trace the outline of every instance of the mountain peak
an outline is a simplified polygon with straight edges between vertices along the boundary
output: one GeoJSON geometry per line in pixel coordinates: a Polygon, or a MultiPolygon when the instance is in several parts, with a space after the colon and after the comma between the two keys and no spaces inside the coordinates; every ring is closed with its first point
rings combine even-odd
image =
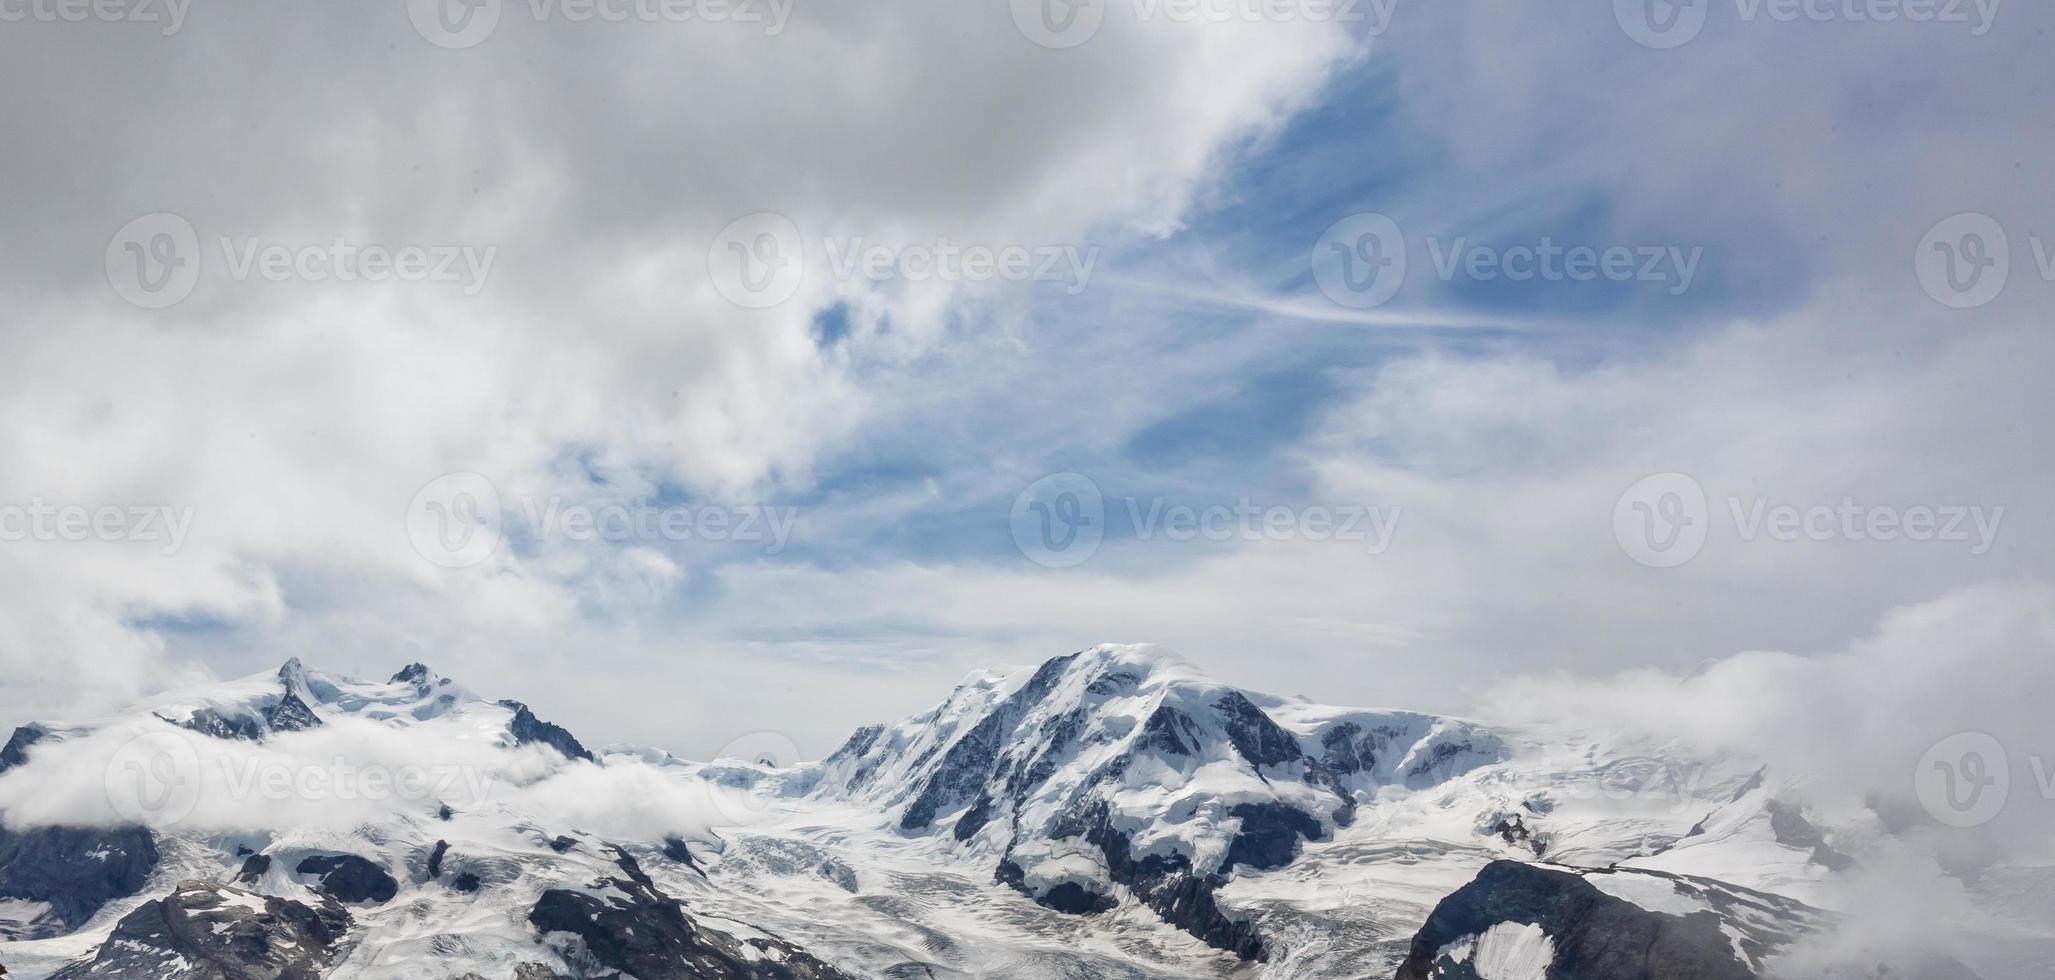
{"type": "Polygon", "coordinates": [[[862,730],[807,778],[811,791],[863,801],[891,813],[902,835],[946,834],[967,847],[999,855],[999,879],[1046,906],[1062,910],[1101,909],[1123,892],[1136,896],[1175,926],[1246,959],[1261,953],[1248,928],[1213,908],[1212,892],[1237,865],[1270,869],[1291,862],[1305,841],[1324,840],[1353,819],[1359,796],[1392,784],[1434,785],[1500,757],[1496,738],[1442,718],[1334,710],[1276,719],[1261,706],[1279,702],[1214,681],[1169,651],[1148,644],[1102,644],[1043,662],[995,684],[960,687],[944,704],[895,726],[862,730]]]}
{"type": "Polygon", "coordinates": [[[1104,671],[1120,671],[1146,675],[1178,674],[1199,677],[1198,672],[1189,662],[1176,654],[1155,644],[1144,643],[1132,644],[1103,643],[1074,654],[1071,658],[1077,666],[1104,671]]]}

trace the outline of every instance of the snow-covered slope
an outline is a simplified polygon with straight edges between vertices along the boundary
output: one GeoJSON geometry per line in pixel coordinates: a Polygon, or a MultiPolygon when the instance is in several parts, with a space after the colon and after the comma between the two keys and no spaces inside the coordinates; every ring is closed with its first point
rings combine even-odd
{"type": "Polygon", "coordinates": [[[1150,647],[1100,646],[1015,672],[976,675],[918,717],[862,729],[828,759],[780,768],[775,760],[690,762],[653,747],[613,746],[597,752],[517,702],[486,699],[416,663],[383,681],[357,680],[288,663],[277,672],[155,698],[113,718],[23,726],[0,752],[0,962],[13,976],[443,978],[660,977],[1333,977],[1646,975],[1548,969],[1613,930],[1676,930],[1661,914],[1691,921],[1679,952],[1753,975],[1777,948],[1827,919],[1808,903],[1852,860],[1838,848],[1851,823],[1818,816],[1756,760],[1698,757],[1671,744],[1613,744],[1574,732],[1522,730],[1404,711],[1345,709],[1234,689],[1150,647]]]}
{"type": "Polygon", "coordinates": [[[1048,662],[1026,677],[980,677],[962,685],[936,710],[889,728],[864,729],[819,767],[794,778],[814,795],[863,804],[890,815],[904,834],[945,834],[971,850],[997,854],[995,876],[1048,907],[1075,912],[1101,911],[1135,900],[1203,941],[1249,960],[1263,954],[1262,940],[1246,920],[1218,909],[1214,894],[1235,869],[1266,870],[1290,865],[1305,842],[1327,840],[1355,819],[1358,801],[1387,786],[1426,789],[1501,758],[1499,739],[1460,722],[1406,713],[1348,712],[1263,699],[1293,724],[1288,728],[1245,693],[1212,681],[1165,654],[1143,647],[1103,646],[1048,662]]]}

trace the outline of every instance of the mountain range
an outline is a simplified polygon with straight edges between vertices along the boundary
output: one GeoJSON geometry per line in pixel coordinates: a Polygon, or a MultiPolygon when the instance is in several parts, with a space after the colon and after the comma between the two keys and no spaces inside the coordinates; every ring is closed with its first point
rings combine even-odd
{"type": "Polygon", "coordinates": [[[463,978],[1326,978],[1537,980],[1807,976],[1965,978],[1978,975],[1945,957],[1917,963],[1813,955],[1842,925],[1832,899],[1879,829],[1856,816],[1816,813],[1788,777],[1755,760],[1410,712],[1343,708],[1227,687],[1153,647],[1102,645],[1019,671],[973,675],[923,715],[861,729],[824,760],[684,760],[645,745],[590,746],[518,701],[488,699],[418,663],[371,682],[286,664],[278,671],[153,699],[107,720],[24,724],[0,750],[0,963],[11,977],[313,980],[463,978]]]}

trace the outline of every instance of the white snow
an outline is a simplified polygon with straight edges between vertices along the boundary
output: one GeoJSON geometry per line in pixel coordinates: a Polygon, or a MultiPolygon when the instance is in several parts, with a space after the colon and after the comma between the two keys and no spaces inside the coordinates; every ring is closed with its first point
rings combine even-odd
{"type": "Polygon", "coordinates": [[[1661,876],[1626,873],[1595,873],[1585,876],[1585,880],[1610,896],[1621,899],[1653,912],[1679,916],[1685,916],[1709,909],[1703,902],[1680,893],[1672,880],[1661,876]]]}
{"type": "Polygon", "coordinates": [[[1555,956],[1554,942],[1538,925],[1504,922],[1493,926],[1477,938],[1474,950],[1476,972],[1482,980],[1544,980],[1555,956]]]}

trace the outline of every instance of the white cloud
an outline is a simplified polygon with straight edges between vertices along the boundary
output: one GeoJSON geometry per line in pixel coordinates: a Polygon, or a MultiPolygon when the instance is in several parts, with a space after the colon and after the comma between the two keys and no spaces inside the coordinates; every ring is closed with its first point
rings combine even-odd
{"type": "Polygon", "coordinates": [[[282,645],[309,616],[325,624],[318,642],[424,599],[426,617],[395,628],[416,638],[505,626],[575,637],[583,610],[642,615],[689,577],[664,562],[556,541],[463,575],[442,574],[412,553],[401,520],[409,497],[434,476],[461,469],[489,474],[504,494],[600,500],[657,482],[744,501],[808,482],[813,457],[853,431],[873,403],[850,369],[851,359],[913,359],[936,343],[955,289],[872,290],[821,275],[821,255],[796,299],[761,313],[727,304],[706,281],[707,247],[721,226],[747,211],[780,210],[807,232],[891,242],[1077,243],[1096,228],[1171,229],[1236,149],[1309,98],[1352,43],[1331,25],[1112,27],[1088,46],[1054,53],[1027,42],[1001,7],[937,3],[801,10],[778,36],[753,36],[741,25],[533,23],[513,15],[478,48],[446,52],[417,37],[402,10],[238,11],[194,19],[171,38],[112,24],[41,24],[0,36],[0,86],[44,93],[0,108],[17,156],[10,180],[46,191],[6,203],[0,282],[16,320],[0,342],[0,501],[193,507],[196,524],[177,554],[73,542],[11,541],[0,555],[0,656],[12,676],[63,662],[0,703],[7,714],[77,712],[190,677],[154,634],[124,624],[164,616],[228,625],[282,645]],[[228,281],[219,239],[237,244],[493,247],[492,278],[476,297],[432,284],[228,281]],[[165,312],[128,308],[108,287],[101,256],[116,228],[154,210],[178,212],[197,229],[204,273],[192,297],[165,312]],[[808,335],[813,312],[840,296],[860,305],[854,350],[823,354],[808,335]]]}

